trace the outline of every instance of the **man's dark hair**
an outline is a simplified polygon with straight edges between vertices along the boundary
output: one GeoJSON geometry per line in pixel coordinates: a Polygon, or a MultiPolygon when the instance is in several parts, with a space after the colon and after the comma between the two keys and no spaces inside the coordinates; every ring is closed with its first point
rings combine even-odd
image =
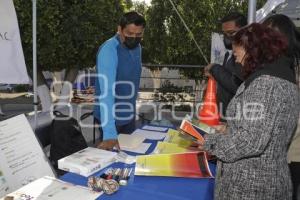
{"type": "Polygon", "coordinates": [[[137,12],[134,11],[128,12],[123,15],[120,20],[119,24],[123,30],[127,25],[132,24],[133,24],[137,26],[141,26],[145,27],[146,26],[146,22],[143,16],[137,12]]]}
{"type": "Polygon", "coordinates": [[[221,22],[222,24],[226,22],[233,21],[235,22],[236,26],[238,26],[240,28],[247,25],[247,18],[242,14],[238,12],[233,12],[229,14],[221,19],[221,22]]]}

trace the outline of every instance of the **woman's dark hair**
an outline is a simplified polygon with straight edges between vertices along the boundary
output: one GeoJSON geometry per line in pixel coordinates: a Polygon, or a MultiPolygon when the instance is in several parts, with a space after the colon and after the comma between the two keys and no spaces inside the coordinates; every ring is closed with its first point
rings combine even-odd
{"type": "Polygon", "coordinates": [[[280,33],[271,28],[257,23],[253,23],[239,30],[233,37],[233,44],[235,45],[242,46],[246,52],[243,69],[243,74],[246,78],[257,69],[261,67],[265,64],[273,62],[286,52],[287,46],[287,41],[285,37],[280,33]]]}
{"type": "Polygon", "coordinates": [[[263,25],[268,26],[280,32],[287,38],[288,42],[288,49],[286,55],[289,57],[294,58],[295,62],[295,68],[298,73],[298,77],[299,75],[299,69],[300,49],[300,33],[297,29],[295,25],[290,18],[284,15],[280,14],[276,14],[267,18],[263,23],[263,25]]]}
{"type": "Polygon", "coordinates": [[[123,30],[127,25],[131,24],[135,24],[137,26],[141,26],[145,27],[146,26],[146,22],[143,16],[137,12],[134,11],[128,12],[123,15],[120,20],[119,24],[123,30]]]}

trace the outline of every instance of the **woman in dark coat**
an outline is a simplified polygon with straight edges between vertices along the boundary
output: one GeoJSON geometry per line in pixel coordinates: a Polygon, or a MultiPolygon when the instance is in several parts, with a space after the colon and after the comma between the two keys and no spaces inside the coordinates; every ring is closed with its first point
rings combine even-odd
{"type": "MultiPolygon", "coordinates": [[[[292,58],[294,61],[294,65],[291,66],[296,69],[295,73],[298,86],[300,86],[299,77],[299,72],[300,50],[300,33],[297,29],[295,25],[290,18],[284,15],[280,14],[276,14],[267,18],[263,23],[263,25],[268,26],[278,31],[284,35],[288,40],[288,51],[286,52],[286,56],[292,58]]],[[[295,133],[292,141],[289,147],[288,156],[288,160],[291,173],[291,177],[293,185],[293,200],[300,200],[300,118],[298,121],[298,127],[295,133]]]]}
{"type": "Polygon", "coordinates": [[[287,149],[298,120],[300,103],[299,90],[295,83],[295,78],[294,71],[290,67],[294,60],[284,56],[287,48],[287,42],[284,36],[270,28],[254,23],[240,30],[233,38],[234,55],[236,56],[236,61],[242,64],[245,81],[239,88],[236,94],[229,104],[227,111],[227,128],[224,133],[205,135],[205,142],[200,147],[214,155],[218,158],[215,192],[215,200],[291,200],[292,196],[292,189],[287,160],[287,149]]]}

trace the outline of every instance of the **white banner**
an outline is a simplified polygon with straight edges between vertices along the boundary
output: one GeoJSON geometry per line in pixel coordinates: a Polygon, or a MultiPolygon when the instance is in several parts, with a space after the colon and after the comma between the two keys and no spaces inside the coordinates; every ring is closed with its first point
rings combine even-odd
{"type": "Polygon", "coordinates": [[[30,80],[28,76],[26,67],[21,43],[19,30],[17,18],[13,2],[13,0],[0,0],[0,83],[19,84],[28,84],[30,80]]]}
{"type": "Polygon", "coordinates": [[[221,64],[222,66],[224,58],[226,51],[226,49],[224,45],[223,39],[223,35],[221,35],[217,33],[212,33],[211,48],[211,63],[221,64]]]}

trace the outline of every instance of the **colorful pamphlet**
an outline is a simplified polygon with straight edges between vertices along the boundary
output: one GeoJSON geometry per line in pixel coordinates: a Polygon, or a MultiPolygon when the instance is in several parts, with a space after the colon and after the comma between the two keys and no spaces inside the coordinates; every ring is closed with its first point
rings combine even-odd
{"type": "Polygon", "coordinates": [[[181,130],[197,139],[198,141],[203,142],[204,142],[204,137],[203,139],[204,134],[209,134],[213,133],[213,129],[206,125],[202,123],[199,123],[195,124],[190,121],[186,119],[184,119],[181,124],[180,127],[181,130]]]}
{"type": "Polygon", "coordinates": [[[200,120],[197,119],[192,119],[191,121],[193,125],[197,126],[198,127],[206,133],[208,134],[212,134],[216,133],[216,129],[215,129],[204,123],[198,121],[200,120]]]}
{"type": "Polygon", "coordinates": [[[141,156],[137,156],[136,166],[135,171],[135,175],[146,176],[166,176],[177,177],[200,178],[209,178],[213,177],[208,164],[207,157],[207,153],[202,151],[200,152],[193,152],[174,154],[157,154],[141,156]]]}
{"type": "Polygon", "coordinates": [[[179,144],[164,142],[158,142],[155,149],[154,148],[153,154],[164,154],[181,153],[190,152],[192,151],[184,147],[177,145],[179,144]]]}
{"type": "Polygon", "coordinates": [[[186,148],[187,147],[191,146],[192,143],[195,142],[195,138],[189,135],[180,133],[179,131],[173,129],[169,129],[165,138],[164,141],[165,142],[177,144],[178,146],[186,148]]]}
{"type": "Polygon", "coordinates": [[[1,200],[7,199],[22,200],[61,200],[65,199],[80,200],[84,199],[85,200],[94,200],[98,198],[102,193],[92,191],[85,187],[73,185],[74,184],[67,183],[51,177],[46,176],[32,182],[16,191],[9,194],[1,200]]]}
{"type": "Polygon", "coordinates": [[[117,153],[115,152],[107,151],[96,148],[89,147],[87,148],[82,150],[59,160],[58,161],[58,168],[62,170],[71,172],[76,173],[83,176],[88,176],[106,167],[112,163],[115,162],[117,153]]]}

